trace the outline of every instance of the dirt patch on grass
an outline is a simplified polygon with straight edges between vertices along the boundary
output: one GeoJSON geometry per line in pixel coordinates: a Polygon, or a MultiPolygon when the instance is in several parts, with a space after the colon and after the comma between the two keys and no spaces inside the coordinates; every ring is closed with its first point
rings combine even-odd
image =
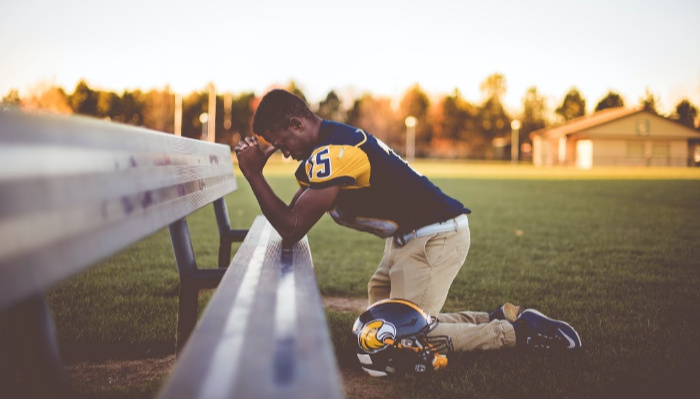
{"type": "MultiPolygon", "coordinates": [[[[175,361],[174,354],[160,358],[153,358],[134,360],[80,361],[66,365],[67,374],[76,394],[86,396],[110,397],[123,395],[127,397],[134,395],[139,398],[153,390],[154,381],[160,381],[171,372],[175,361]]],[[[345,394],[349,398],[387,398],[386,386],[381,379],[372,379],[359,369],[349,369],[343,368],[341,372],[345,394]]],[[[367,300],[363,298],[350,298],[326,296],[323,299],[324,308],[336,311],[361,313],[367,306],[367,300]]]]}
{"type": "Polygon", "coordinates": [[[152,358],[136,360],[82,361],[66,365],[66,371],[72,387],[79,395],[111,397],[118,394],[127,395],[132,394],[138,396],[144,395],[143,391],[150,392],[157,390],[154,381],[158,383],[171,371],[175,361],[175,356],[171,355],[161,358],[152,358]]]}
{"type": "Polygon", "coordinates": [[[329,309],[336,311],[351,312],[359,312],[364,311],[367,307],[367,298],[347,298],[343,297],[323,296],[323,302],[324,308],[329,309]]]}
{"type": "MultiPolygon", "coordinates": [[[[154,380],[158,380],[170,373],[175,361],[175,355],[162,358],[155,358],[123,361],[117,360],[98,362],[83,361],[66,366],[67,373],[72,386],[79,397],[129,397],[133,394],[137,397],[147,397],[148,393],[157,396],[158,387],[153,387],[154,380]]],[[[386,385],[379,378],[371,378],[359,369],[350,369],[344,368],[340,370],[344,391],[346,398],[389,398],[389,393],[386,385]]]]}
{"type": "Polygon", "coordinates": [[[364,398],[368,399],[381,398],[392,398],[391,394],[385,378],[373,378],[369,376],[360,369],[341,369],[340,371],[346,398],[355,399],[364,398]]]}

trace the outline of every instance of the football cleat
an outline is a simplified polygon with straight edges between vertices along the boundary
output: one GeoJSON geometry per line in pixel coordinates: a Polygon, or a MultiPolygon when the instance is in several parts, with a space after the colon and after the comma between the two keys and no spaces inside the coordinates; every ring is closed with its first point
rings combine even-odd
{"type": "Polygon", "coordinates": [[[517,305],[513,305],[512,303],[506,302],[504,305],[489,314],[489,321],[498,320],[506,320],[512,323],[515,322],[520,315],[522,311],[521,307],[517,305]]]}
{"type": "Polygon", "coordinates": [[[513,324],[516,335],[516,347],[523,348],[530,348],[546,350],[574,350],[581,347],[581,339],[577,332],[567,322],[552,319],[533,309],[525,309],[513,324]]]}

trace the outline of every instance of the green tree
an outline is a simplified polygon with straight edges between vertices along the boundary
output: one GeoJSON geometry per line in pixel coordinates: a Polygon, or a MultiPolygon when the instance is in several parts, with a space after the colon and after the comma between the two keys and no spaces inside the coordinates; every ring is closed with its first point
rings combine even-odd
{"type": "Polygon", "coordinates": [[[123,114],[121,104],[121,98],[114,92],[101,91],[98,93],[97,110],[97,116],[104,118],[109,118],[113,120],[119,120],[120,116],[123,114]]]}
{"type": "Polygon", "coordinates": [[[423,156],[427,153],[430,142],[433,136],[433,127],[429,117],[430,101],[427,95],[417,83],[404,93],[400,103],[400,113],[399,117],[403,120],[410,115],[417,119],[417,124],[415,128],[415,134],[416,146],[415,144],[416,155],[423,156]]]}
{"type": "Polygon", "coordinates": [[[453,94],[446,96],[439,102],[435,120],[436,124],[435,135],[440,137],[458,141],[469,141],[473,140],[476,132],[477,116],[478,112],[474,106],[466,101],[462,96],[459,90],[456,88],[453,94]]]}
{"type": "MultiPolygon", "coordinates": [[[[510,122],[511,118],[507,115],[499,97],[491,97],[480,107],[478,117],[480,124],[480,129],[484,139],[484,143],[488,146],[497,138],[507,138],[510,133],[510,122]]],[[[486,148],[483,155],[488,158],[495,157],[500,159],[501,154],[492,154],[490,148],[486,148]]]]}
{"type": "Polygon", "coordinates": [[[70,105],[74,113],[93,116],[98,116],[98,111],[97,106],[99,94],[92,90],[85,80],[80,80],[76,86],[73,93],[69,97],[70,105]]]}
{"type": "Polygon", "coordinates": [[[617,93],[613,91],[609,91],[607,95],[602,99],[600,101],[596,106],[595,110],[596,112],[605,109],[609,108],[624,107],[624,101],[621,96],[617,93]]]}
{"type": "Polygon", "coordinates": [[[483,96],[487,99],[497,98],[499,102],[502,97],[507,91],[507,86],[506,79],[503,74],[499,73],[494,73],[486,78],[480,85],[480,89],[483,96]]]}
{"type": "Polygon", "coordinates": [[[64,90],[60,87],[51,84],[43,83],[39,83],[30,90],[28,95],[21,101],[21,108],[28,110],[38,110],[47,111],[60,114],[71,114],[72,110],[69,104],[69,99],[64,90]]]}
{"type": "Polygon", "coordinates": [[[182,125],[182,136],[192,138],[200,139],[202,135],[202,124],[200,121],[200,114],[208,112],[208,91],[203,91],[199,92],[191,92],[188,96],[183,98],[182,125]]]}
{"type": "Polygon", "coordinates": [[[353,105],[348,112],[347,123],[362,129],[380,139],[400,153],[405,149],[405,128],[403,120],[396,115],[391,105],[391,98],[375,97],[367,93],[353,101],[353,105]]]}
{"type": "Polygon", "coordinates": [[[400,107],[403,119],[404,118],[411,115],[419,119],[424,117],[428,114],[428,110],[430,106],[430,101],[427,95],[418,84],[415,84],[405,92],[400,102],[400,107]]]}
{"type": "Polygon", "coordinates": [[[473,155],[471,150],[475,148],[484,148],[483,136],[479,134],[478,121],[478,111],[476,107],[465,100],[457,88],[451,95],[446,95],[438,102],[433,113],[434,135],[430,150],[431,156],[448,157],[467,157],[473,155]]]}
{"type": "Polygon", "coordinates": [[[689,100],[685,99],[676,105],[675,112],[671,117],[676,120],[682,124],[687,126],[691,128],[695,128],[695,121],[697,117],[698,113],[697,109],[689,100]]]}
{"type": "Polygon", "coordinates": [[[327,95],[325,100],[320,102],[316,113],[323,119],[338,121],[342,118],[341,102],[339,97],[334,91],[330,91],[327,95]]]}
{"type": "Polygon", "coordinates": [[[652,112],[655,114],[658,114],[657,108],[658,100],[656,96],[646,87],[644,97],[640,99],[640,105],[644,110],[652,112]]]}
{"type": "Polygon", "coordinates": [[[254,107],[257,100],[253,92],[246,92],[232,98],[231,111],[231,128],[232,134],[231,143],[235,145],[241,137],[249,136],[253,134],[252,127],[252,122],[254,114],[254,107]]]}
{"type": "MultiPolygon", "coordinates": [[[[502,154],[494,154],[490,145],[497,138],[505,138],[510,132],[510,118],[506,113],[501,101],[502,96],[506,93],[507,89],[505,77],[499,73],[495,73],[486,78],[480,85],[481,90],[486,99],[479,110],[478,115],[480,131],[483,136],[483,142],[486,147],[481,151],[485,157],[490,158],[494,157],[500,158],[502,154]]],[[[496,148],[496,150],[501,150],[501,148],[496,148]]]]}
{"type": "Polygon", "coordinates": [[[128,124],[140,126],[144,124],[143,113],[145,106],[145,100],[144,95],[139,89],[134,91],[125,91],[121,97],[121,114],[115,117],[117,121],[126,123],[128,124]]]}
{"type": "Polygon", "coordinates": [[[353,101],[352,106],[347,110],[345,120],[344,122],[349,125],[358,127],[361,118],[362,110],[362,104],[364,96],[361,96],[353,101]]]}
{"type": "Polygon", "coordinates": [[[9,106],[19,106],[21,101],[18,90],[16,89],[11,89],[8,93],[7,95],[2,98],[2,104],[9,106]]]}
{"type": "Polygon", "coordinates": [[[308,102],[301,88],[299,87],[295,81],[291,81],[288,85],[286,89],[289,92],[294,94],[304,100],[304,101],[308,103],[308,102]]]}
{"type": "Polygon", "coordinates": [[[534,131],[544,128],[547,123],[547,111],[546,100],[544,96],[540,94],[535,86],[531,86],[527,91],[523,99],[523,103],[522,125],[519,134],[520,143],[531,143],[529,134],[534,131]]]}
{"type": "Polygon", "coordinates": [[[171,91],[169,86],[165,86],[162,90],[153,89],[144,94],[144,105],[142,113],[144,126],[159,131],[172,133],[174,129],[175,97],[171,91]]]}
{"type": "Polygon", "coordinates": [[[579,92],[577,88],[572,88],[565,96],[560,106],[554,112],[559,115],[566,121],[585,115],[586,101],[579,92]]]}

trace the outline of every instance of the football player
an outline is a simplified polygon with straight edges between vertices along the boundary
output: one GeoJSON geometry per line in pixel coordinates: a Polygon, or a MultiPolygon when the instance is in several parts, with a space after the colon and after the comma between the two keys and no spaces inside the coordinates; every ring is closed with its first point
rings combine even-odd
{"type": "Polygon", "coordinates": [[[467,215],[471,212],[461,202],[445,194],[427,178],[412,168],[382,141],[362,129],[323,119],[314,114],[302,99],[284,90],[272,90],[263,97],[254,116],[253,131],[272,145],[263,149],[256,137],[246,137],[235,146],[240,169],[248,181],[264,215],[285,241],[293,243],[301,239],[326,212],[340,225],[371,233],[386,240],[383,258],[368,285],[369,305],[387,298],[399,298],[412,301],[429,315],[436,316],[441,322],[432,333],[451,337],[455,350],[497,349],[519,345],[541,348],[580,348],[579,336],[568,324],[550,319],[538,312],[520,312],[519,307],[508,304],[491,313],[467,311],[449,314],[440,314],[450,286],[465,260],[470,246],[470,233],[467,215]],[[262,172],[267,160],[276,150],[300,163],[295,175],[300,188],[287,205],[272,190],[262,172]]]}

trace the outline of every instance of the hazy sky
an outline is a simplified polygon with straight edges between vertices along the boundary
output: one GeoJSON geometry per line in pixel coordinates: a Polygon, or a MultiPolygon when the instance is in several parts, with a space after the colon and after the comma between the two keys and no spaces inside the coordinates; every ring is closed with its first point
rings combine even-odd
{"type": "Polygon", "coordinates": [[[82,76],[93,87],[118,91],[136,88],[148,89],[167,85],[184,94],[204,88],[212,80],[220,91],[254,91],[261,96],[270,85],[296,81],[312,103],[323,99],[331,88],[345,96],[358,95],[364,91],[397,97],[416,82],[431,95],[443,95],[458,88],[470,102],[481,102],[480,84],[490,73],[501,72],[507,80],[506,106],[517,111],[528,87],[535,85],[549,100],[549,108],[555,108],[569,89],[576,86],[587,100],[589,112],[611,88],[621,94],[629,106],[636,105],[648,87],[661,101],[661,112],[669,112],[683,97],[700,107],[700,0],[594,0],[412,1],[355,0],[349,1],[152,1],[148,0],[86,1],[11,0],[0,3],[0,97],[14,87],[25,93],[39,82],[55,83],[70,93],[82,76]]]}

